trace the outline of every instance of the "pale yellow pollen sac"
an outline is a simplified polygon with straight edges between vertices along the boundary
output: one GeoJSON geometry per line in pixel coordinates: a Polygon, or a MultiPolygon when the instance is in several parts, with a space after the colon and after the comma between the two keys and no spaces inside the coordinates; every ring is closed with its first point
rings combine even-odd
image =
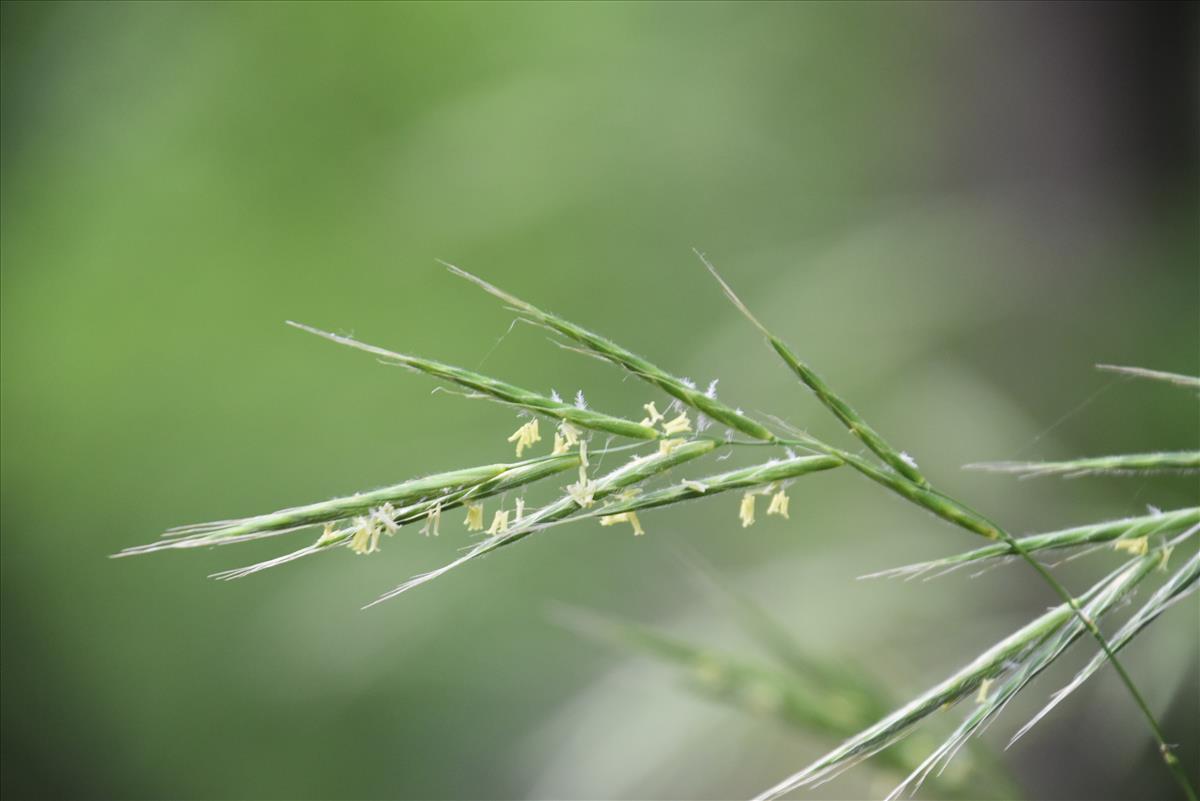
{"type": "Polygon", "coordinates": [[[350,547],[353,552],[360,555],[370,554],[378,551],[379,529],[374,520],[366,517],[358,517],[354,519],[355,530],[350,542],[350,547]]]}
{"type": "Polygon", "coordinates": [[[580,468],[581,476],[584,476],[584,471],[589,465],[587,450],[587,443],[581,440],[579,442],[580,468]]]}
{"type": "Polygon", "coordinates": [[[541,440],[539,429],[539,421],[536,417],[519,427],[506,441],[516,443],[516,455],[519,459],[526,448],[541,440]]]}
{"type": "Polygon", "coordinates": [[[686,412],[681,412],[678,416],[669,421],[663,423],[662,430],[665,435],[671,435],[688,432],[692,430],[691,423],[686,412]]]}
{"type": "Polygon", "coordinates": [[[648,416],[640,422],[642,426],[652,426],[664,419],[664,415],[659,412],[656,407],[653,401],[643,405],[648,416]]]}
{"type": "Polygon", "coordinates": [[[483,530],[484,526],[484,505],[480,503],[467,504],[467,515],[464,524],[469,532],[475,532],[483,530]]]}
{"type": "Polygon", "coordinates": [[[1149,544],[1148,537],[1139,537],[1130,539],[1120,539],[1113,542],[1113,546],[1114,550],[1126,552],[1133,556],[1142,556],[1147,553],[1149,544]]]}
{"type": "Polygon", "coordinates": [[[635,512],[624,512],[618,514],[603,516],[598,519],[602,526],[609,526],[627,522],[631,524],[635,536],[640,536],[646,534],[635,512]]]}
{"type": "Polygon", "coordinates": [[[555,434],[554,443],[553,455],[560,455],[566,453],[579,442],[579,438],[580,430],[571,425],[568,421],[564,420],[560,422],[555,434]]]}
{"type": "Polygon", "coordinates": [[[1174,546],[1168,546],[1164,545],[1161,549],[1160,554],[1160,562],[1158,569],[1162,572],[1166,572],[1169,559],[1174,549],[1174,546]]]}
{"type": "Polygon", "coordinates": [[[497,510],[494,515],[492,523],[487,532],[490,535],[496,535],[504,533],[508,530],[508,522],[509,514],[507,510],[497,510]]]}
{"type": "Polygon", "coordinates": [[[751,526],[755,521],[755,493],[751,492],[744,493],[739,509],[739,516],[743,529],[751,526]]]}
{"type": "Polygon", "coordinates": [[[524,515],[525,502],[524,498],[517,497],[515,501],[515,505],[514,522],[521,520],[524,515]]]}
{"type": "Polygon", "coordinates": [[[439,536],[439,528],[441,513],[441,504],[439,503],[427,514],[426,523],[422,528],[421,533],[426,536],[439,536]]]}
{"type": "Polygon", "coordinates": [[[686,442],[686,440],[681,438],[675,438],[671,439],[665,439],[659,440],[659,455],[666,456],[686,442]]]}
{"type": "Polygon", "coordinates": [[[785,491],[781,489],[772,495],[767,511],[767,515],[777,515],[790,520],[788,513],[790,500],[785,491]]]}
{"type": "Polygon", "coordinates": [[[684,487],[695,492],[703,494],[707,491],[708,487],[701,482],[690,480],[685,480],[681,482],[684,487]]]}
{"type": "Polygon", "coordinates": [[[991,688],[994,683],[994,679],[989,677],[982,680],[979,687],[975,700],[977,704],[981,704],[986,703],[991,690],[991,688]]]}

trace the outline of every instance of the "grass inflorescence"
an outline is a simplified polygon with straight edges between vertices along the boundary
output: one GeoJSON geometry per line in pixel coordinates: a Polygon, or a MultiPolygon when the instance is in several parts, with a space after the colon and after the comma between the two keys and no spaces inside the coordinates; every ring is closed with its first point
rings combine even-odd
{"type": "MultiPolygon", "coordinates": [[[[1105,663],[1111,663],[1146,720],[1166,764],[1188,798],[1196,798],[1187,776],[1137,687],[1115,654],[1197,584],[1197,556],[1187,560],[1110,640],[1097,623],[1182,548],[1200,528],[1200,508],[1183,508],[1016,538],[997,523],[935,487],[908,452],[895,447],[785,343],[758,320],[702,254],[697,253],[731,302],[758,330],[786,367],[869,453],[854,452],[795,429],[772,415],[760,420],[717,397],[715,383],[704,390],[601,335],[521,299],[451,264],[445,267],[503,301],[517,316],[567,340],[565,347],[605,360],[668,396],[661,412],[655,399],[643,404],[641,420],[594,410],[580,396],[572,403],[467,369],[387,349],[294,322],[294,327],[461,388],[474,396],[514,408],[524,417],[519,427],[505,437],[517,459],[415,478],[374,490],[254,516],[172,529],[154,542],[125,549],[118,556],[231,544],[320,528],[314,541],[266,561],[214,574],[219,579],[238,579],[315,554],[346,550],[362,556],[382,551],[383,539],[414,525],[425,535],[439,535],[458,516],[466,533],[483,536],[454,561],[405,581],[367,605],[387,601],[499,549],[568,523],[590,521],[603,526],[624,526],[635,536],[646,532],[638,513],[730,493],[741,494],[729,520],[749,528],[762,516],[791,519],[788,485],[825,471],[846,468],[948,523],[991,542],[974,550],[874,574],[909,577],[934,575],[966,565],[985,566],[1016,558],[1029,565],[1062,601],[922,694],[890,712],[873,687],[816,665],[744,602],[737,605],[748,625],[787,658],[783,675],[731,657],[717,656],[644,628],[574,615],[575,625],[680,665],[695,664],[722,678],[716,694],[745,707],[769,708],[791,723],[846,737],[838,747],[760,795],[765,799],[826,780],[887,748],[929,717],[972,695],[978,704],[946,741],[917,763],[888,751],[884,762],[909,774],[895,792],[918,783],[952,758],[1016,694],[1082,635],[1091,635],[1101,652],[1048,706],[1044,714],[1105,663]],[[1123,564],[1083,594],[1073,596],[1033,554],[1048,551],[1077,555],[1108,547],[1123,564]],[[759,463],[739,469],[674,476],[717,452],[752,447],[778,451],[759,463]],[[555,483],[555,499],[527,509],[525,488],[555,483]],[[599,458],[613,453],[630,457],[618,466],[599,474],[599,458]],[[828,700],[840,694],[859,701],[840,708],[828,700]],[[606,437],[603,445],[592,447],[595,433],[606,437]]],[[[1041,462],[980,463],[971,467],[1022,475],[1148,474],[1200,470],[1200,451],[1177,451],[1041,462]]],[[[1200,388],[1200,379],[1161,371],[1099,365],[1102,370],[1188,388],[1200,388]]]]}

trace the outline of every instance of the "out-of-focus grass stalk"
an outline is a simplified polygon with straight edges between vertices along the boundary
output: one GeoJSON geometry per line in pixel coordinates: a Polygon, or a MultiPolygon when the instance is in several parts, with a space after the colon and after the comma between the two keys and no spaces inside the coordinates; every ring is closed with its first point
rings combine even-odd
{"type": "MultiPolygon", "coordinates": [[[[875,721],[880,713],[893,705],[884,691],[845,674],[784,671],[692,643],[640,624],[617,620],[574,608],[559,606],[551,610],[554,621],[583,636],[637,652],[683,671],[688,688],[703,696],[759,716],[770,717],[793,729],[825,737],[848,737],[875,721]]],[[[966,780],[979,780],[979,776],[965,776],[936,788],[940,798],[982,797],[978,786],[966,780]]],[[[986,770],[990,796],[1012,798],[1015,790],[988,760],[980,759],[977,766],[986,770]]],[[[878,758],[883,765],[903,776],[917,765],[910,753],[892,749],[883,751],[878,758]]]]}

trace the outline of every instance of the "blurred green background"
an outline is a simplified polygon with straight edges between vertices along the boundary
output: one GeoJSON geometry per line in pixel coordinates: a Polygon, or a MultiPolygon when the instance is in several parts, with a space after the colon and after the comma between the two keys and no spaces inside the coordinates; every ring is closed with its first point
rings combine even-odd
{"type": "MultiPolygon", "coordinates": [[[[291,318],[567,395],[581,388],[595,408],[632,417],[655,395],[606,366],[557,348],[490,299],[434,263],[447,258],[703,383],[718,377],[723,399],[845,440],[718,293],[690,251],[704,249],[754,308],[944,486],[1021,533],[1198,502],[1196,477],[1020,482],[958,470],[972,460],[1077,456],[1198,445],[1200,421],[1189,393],[1094,373],[1095,361],[1200,371],[1194,6],[697,4],[4,4],[2,24],[2,786],[6,798],[721,798],[749,796],[803,765],[831,744],[689,696],[666,670],[558,629],[545,614],[552,600],[637,620],[701,642],[746,651],[745,639],[677,556],[691,550],[788,623],[812,653],[860,665],[903,698],[938,679],[1053,601],[1020,566],[922,583],[857,582],[856,575],[976,545],[961,534],[838,470],[796,484],[791,519],[738,528],[736,496],[642,516],[649,536],[587,525],[560,528],[365,613],[358,607],[414,573],[447,562],[468,539],[454,520],[436,540],[405,532],[370,559],[337,553],[223,585],[204,576],[287,550],[284,540],[110,562],[108,555],[176,524],[243,515],[510,456],[511,411],[437,392],[429,381],[284,327],[291,318]]],[[[1162,798],[1172,790],[1129,699],[1106,671],[1003,757],[1031,798],[1162,798]]],[[[1197,605],[1193,597],[1146,633],[1126,662],[1194,771],[1198,754],[1197,605]]],[[[984,738],[997,748],[1093,649],[1085,642],[1006,711],[984,738]]],[[[812,795],[851,798],[879,792],[880,776],[867,764],[812,795]]],[[[1108,551],[1065,565],[1061,575],[1078,590],[1117,563],[1108,551]]]]}

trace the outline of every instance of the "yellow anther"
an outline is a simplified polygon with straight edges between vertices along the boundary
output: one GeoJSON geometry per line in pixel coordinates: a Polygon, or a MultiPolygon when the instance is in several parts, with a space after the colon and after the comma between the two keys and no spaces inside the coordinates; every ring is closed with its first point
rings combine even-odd
{"type": "Polygon", "coordinates": [[[652,426],[665,418],[657,409],[653,401],[643,405],[648,416],[640,422],[642,426],[652,426]]]}
{"type": "Polygon", "coordinates": [[[979,687],[975,700],[977,704],[982,704],[986,702],[990,693],[994,680],[995,679],[989,677],[982,680],[979,687]]]}
{"type": "Polygon", "coordinates": [[[439,503],[427,514],[426,523],[422,528],[421,533],[426,536],[438,536],[441,512],[441,504],[439,503]]]}
{"type": "Polygon", "coordinates": [[[739,516],[743,529],[751,526],[755,521],[755,501],[756,495],[752,492],[745,492],[739,506],[739,516]]]}
{"type": "Polygon", "coordinates": [[[490,535],[497,535],[508,531],[508,521],[509,513],[505,510],[497,510],[494,515],[492,523],[487,532],[490,535]]]}
{"type": "Polygon", "coordinates": [[[354,519],[355,530],[350,542],[350,547],[353,552],[360,555],[369,554],[378,551],[379,528],[373,519],[366,517],[358,517],[354,519]]]}
{"type": "Polygon", "coordinates": [[[767,515],[778,515],[790,520],[788,512],[790,500],[784,490],[780,489],[772,495],[767,511],[767,515]]]}
{"type": "Polygon", "coordinates": [[[672,451],[685,444],[686,440],[681,438],[675,438],[671,439],[665,439],[659,440],[659,455],[664,456],[669,455],[672,451]]]}
{"type": "Polygon", "coordinates": [[[1120,539],[1113,542],[1113,546],[1114,550],[1126,552],[1133,556],[1142,556],[1147,553],[1149,544],[1147,536],[1129,539],[1120,539]]]}
{"type": "Polygon", "coordinates": [[[516,456],[520,458],[525,448],[529,447],[541,440],[539,429],[539,422],[537,418],[533,419],[519,427],[506,441],[516,443],[516,456]]]}
{"type": "Polygon", "coordinates": [[[665,435],[672,435],[691,431],[691,423],[686,412],[681,412],[678,416],[669,421],[663,423],[662,430],[665,435]]]}
{"type": "Polygon", "coordinates": [[[645,534],[645,533],[635,512],[624,512],[618,514],[603,516],[598,519],[602,526],[609,526],[627,522],[631,524],[635,536],[640,536],[645,534]]]}
{"type": "Polygon", "coordinates": [[[483,530],[484,526],[484,507],[482,503],[475,503],[467,505],[467,516],[464,522],[468,531],[475,532],[483,530]]]}

